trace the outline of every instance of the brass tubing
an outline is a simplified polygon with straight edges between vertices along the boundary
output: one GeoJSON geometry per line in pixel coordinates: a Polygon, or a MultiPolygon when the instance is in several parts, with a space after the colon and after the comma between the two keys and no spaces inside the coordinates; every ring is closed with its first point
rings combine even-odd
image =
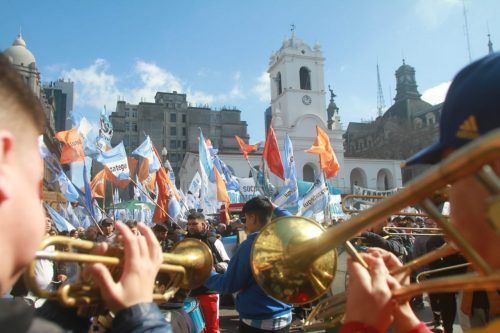
{"type": "Polygon", "coordinates": [[[409,272],[417,268],[437,260],[443,257],[446,257],[459,252],[456,248],[449,244],[445,244],[439,248],[420,257],[415,259],[408,262],[404,265],[390,271],[390,275],[397,275],[405,272],[409,272]]]}
{"type": "MultiPolygon", "coordinates": [[[[391,196],[363,212],[363,214],[353,216],[348,223],[340,224],[333,228],[328,229],[315,240],[298,244],[289,251],[288,258],[290,265],[295,265],[300,262],[309,262],[312,258],[316,258],[329,251],[375,223],[384,221],[391,212],[398,211],[409,205],[424,201],[430,193],[433,193],[451,183],[478,170],[487,161],[500,158],[500,128],[484,136],[482,139],[474,141],[453,153],[440,164],[435,166],[423,175],[412,182],[409,186],[402,189],[395,195],[391,196]]],[[[482,263],[477,264],[480,260],[477,255],[473,257],[466,255],[476,266],[482,267],[484,272],[490,271],[482,263]]],[[[456,243],[462,251],[465,242],[456,243]]],[[[471,246],[466,246],[466,251],[470,253],[471,246]]],[[[454,232],[455,236],[459,232],[454,232]]]]}
{"type": "Polygon", "coordinates": [[[500,283],[500,273],[495,273],[488,276],[479,276],[472,274],[463,275],[455,277],[437,278],[428,280],[419,284],[410,284],[394,291],[392,296],[396,301],[401,302],[407,301],[409,299],[413,296],[426,292],[426,293],[445,292],[455,292],[458,290],[463,291],[486,290],[493,291],[498,290],[500,283]]]}

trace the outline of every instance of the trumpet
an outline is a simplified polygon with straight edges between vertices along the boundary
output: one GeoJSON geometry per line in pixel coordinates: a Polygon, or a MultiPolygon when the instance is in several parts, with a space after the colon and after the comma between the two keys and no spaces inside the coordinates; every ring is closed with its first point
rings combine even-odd
{"type": "MultiPolygon", "coordinates": [[[[72,262],[80,264],[91,263],[101,263],[109,267],[113,277],[118,278],[121,273],[123,249],[116,247],[111,247],[105,255],[96,255],[88,253],[95,247],[96,243],[89,241],[60,236],[52,236],[43,240],[39,251],[37,251],[35,259],[30,265],[25,273],[25,281],[28,288],[38,297],[53,300],[59,300],[63,305],[71,307],[83,307],[102,303],[99,291],[92,281],[79,276],[78,283],[65,285],[56,291],[49,291],[40,288],[36,282],[35,273],[36,261],[43,259],[55,261],[72,262]],[[71,249],[78,249],[81,253],[54,251],[46,251],[48,246],[59,245],[71,249]]],[[[153,299],[158,302],[167,301],[180,288],[192,289],[202,285],[211,272],[213,264],[212,254],[207,245],[196,239],[185,239],[175,245],[171,253],[163,253],[163,262],[160,268],[160,272],[167,272],[171,277],[171,282],[164,294],[153,294],[153,299]]]]}
{"type": "MultiPolygon", "coordinates": [[[[352,217],[348,223],[338,225],[323,232],[316,222],[302,217],[293,216],[279,218],[264,227],[256,238],[252,250],[252,270],[256,280],[263,290],[271,296],[286,303],[303,304],[317,299],[326,292],[334,278],[336,269],[336,248],[370,226],[383,220],[388,216],[406,207],[418,205],[434,220],[454,246],[459,249],[478,273],[443,279],[433,279],[422,283],[405,286],[393,292],[393,299],[402,302],[417,294],[424,292],[444,292],[475,289],[496,290],[500,284],[500,272],[493,269],[448,221],[440,212],[433,199],[449,185],[463,177],[475,173],[492,195],[499,195],[499,179],[487,164],[500,159],[500,129],[491,132],[487,135],[454,152],[440,164],[435,166],[408,186],[359,214],[352,217]]],[[[492,224],[498,223],[498,213],[499,201],[498,196],[488,202],[487,210],[492,224]]]]}

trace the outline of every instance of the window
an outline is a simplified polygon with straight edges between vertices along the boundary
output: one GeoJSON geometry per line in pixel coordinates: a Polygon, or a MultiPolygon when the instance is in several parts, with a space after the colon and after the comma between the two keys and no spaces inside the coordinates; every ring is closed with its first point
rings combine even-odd
{"type": "Polygon", "coordinates": [[[186,123],[186,116],[184,113],[182,116],[182,122],[185,123],[186,123]]]}
{"type": "Polygon", "coordinates": [[[175,149],[177,148],[176,144],[176,140],[172,140],[171,142],[170,140],[170,149],[175,149]]]}
{"type": "Polygon", "coordinates": [[[310,70],[306,67],[301,67],[299,71],[300,81],[300,89],[305,90],[311,90],[311,85],[310,70]]]}
{"type": "Polygon", "coordinates": [[[129,117],[129,112],[127,111],[125,111],[125,117],[129,117]]]}
{"type": "Polygon", "coordinates": [[[185,149],[186,149],[186,141],[183,141],[182,144],[182,148],[185,149]]]}
{"type": "Polygon", "coordinates": [[[177,135],[177,128],[173,126],[174,127],[170,127],[170,135],[175,136],[177,135]]]}
{"type": "Polygon", "coordinates": [[[137,111],[133,111],[132,113],[132,117],[135,118],[137,118],[137,111]]]}
{"type": "Polygon", "coordinates": [[[181,146],[181,140],[178,140],[177,143],[177,147],[180,148],[181,146]]]}
{"type": "Polygon", "coordinates": [[[181,108],[181,104],[177,103],[176,104],[176,108],[179,109],[181,108]]]}
{"type": "Polygon", "coordinates": [[[130,131],[130,123],[129,122],[125,122],[125,129],[126,131],[130,131]]]}
{"type": "Polygon", "coordinates": [[[177,114],[175,113],[171,113],[170,116],[170,122],[176,122],[177,116],[176,118],[177,114]]]}
{"type": "Polygon", "coordinates": [[[136,132],[137,132],[138,129],[137,124],[138,123],[132,123],[132,130],[136,132]]]}
{"type": "Polygon", "coordinates": [[[170,157],[170,162],[177,162],[178,158],[177,160],[177,154],[172,154],[170,157]]]}
{"type": "Polygon", "coordinates": [[[277,88],[277,94],[280,95],[282,94],[282,83],[281,74],[282,73],[278,72],[276,78],[275,77],[277,88]]]}
{"type": "Polygon", "coordinates": [[[183,127],[182,130],[182,135],[185,136],[187,135],[187,131],[185,127],[183,127]]]}

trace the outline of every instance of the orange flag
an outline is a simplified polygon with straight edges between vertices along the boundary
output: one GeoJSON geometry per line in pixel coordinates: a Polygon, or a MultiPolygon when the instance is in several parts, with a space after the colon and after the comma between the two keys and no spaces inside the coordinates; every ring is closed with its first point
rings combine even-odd
{"type": "Polygon", "coordinates": [[[271,172],[272,172],[276,175],[282,179],[284,179],[284,170],[280,153],[276,137],[273,129],[270,124],[267,136],[263,153],[263,157],[266,161],[271,172]]]}
{"type": "Polygon", "coordinates": [[[149,174],[147,178],[143,181],[143,183],[149,191],[149,192],[153,193],[155,192],[156,174],[157,173],[151,173],[153,174],[149,174]]]}
{"type": "Polygon", "coordinates": [[[92,192],[92,197],[94,198],[98,197],[100,198],[104,198],[105,194],[106,169],[107,168],[105,168],[95,175],[94,179],[92,180],[90,185],[92,192]]]}
{"type": "Polygon", "coordinates": [[[327,134],[318,126],[316,126],[317,130],[317,136],[314,142],[312,147],[304,151],[310,153],[319,154],[320,158],[320,164],[321,168],[324,172],[327,179],[333,177],[337,175],[340,168],[338,161],[334,152],[331,146],[329,138],[327,134]]]}
{"type": "Polygon", "coordinates": [[[247,158],[248,160],[248,153],[250,153],[257,150],[257,148],[258,148],[256,144],[254,145],[246,144],[239,136],[235,135],[235,138],[238,143],[240,147],[240,150],[243,154],[246,160],[247,158]]]}
{"type": "Polygon", "coordinates": [[[160,171],[164,171],[162,172],[165,173],[166,177],[162,177],[161,181],[164,181],[169,187],[172,192],[175,196],[178,201],[182,200],[181,199],[180,195],[177,190],[174,183],[173,185],[171,181],[171,180],[166,171],[164,167],[161,159],[155,147],[153,146],[154,153],[155,153],[161,165],[160,169],[157,171],[157,175],[156,178],[158,183],[159,177],[158,178],[160,171]]]}
{"type": "Polygon", "coordinates": [[[157,203],[158,206],[155,209],[153,217],[153,223],[160,223],[166,221],[168,217],[166,213],[168,212],[169,192],[168,184],[170,181],[169,177],[165,169],[162,166],[156,173],[156,181],[158,186],[157,203]]]}
{"type": "Polygon", "coordinates": [[[148,179],[149,175],[149,160],[146,158],[142,158],[141,164],[137,173],[139,181],[142,183],[146,181],[148,179]]]}
{"type": "Polygon", "coordinates": [[[62,148],[61,154],[61,158],[60,163],[65,164],[78,161],[83,161],[85,157],[84,152],[83,144],[83,140],[80,135],[77,128],[73,128],[69,130],[56,133],[55,138],[65,144],[62,148]]]}
{"type": "Polygon", "coordinates": [[[225,183],[222,178],[215,165],[214,165],[213,169],[214,169],[216,188],[217,188],[217,200],[226,203],[227,205],[230,201],[229,197],[225,183]]]}

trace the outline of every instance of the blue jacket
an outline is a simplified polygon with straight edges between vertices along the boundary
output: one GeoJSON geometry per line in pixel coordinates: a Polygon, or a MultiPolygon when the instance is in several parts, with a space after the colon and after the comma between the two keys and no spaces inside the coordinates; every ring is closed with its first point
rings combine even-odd
{"type": "MultiPolygon", "coordinates": [[[[209,289],[216,290],[222,294],[228,294],[238,292],[235,302],[240,318],[261,320],[275,318],[290,313],[291,309],[290,305],[283,303],[267,295],[256,282],[251,271],[250,260],[251,249],[258,232],[249,235],[245,241],[241,243],[238,249],[229,262],[227,271],[223,274],[213,272],[204,285],[209,289]]],[[[280,216],[290,215],[287,211],[277,208],[275,208],[275,215],[280,216]]]]}

